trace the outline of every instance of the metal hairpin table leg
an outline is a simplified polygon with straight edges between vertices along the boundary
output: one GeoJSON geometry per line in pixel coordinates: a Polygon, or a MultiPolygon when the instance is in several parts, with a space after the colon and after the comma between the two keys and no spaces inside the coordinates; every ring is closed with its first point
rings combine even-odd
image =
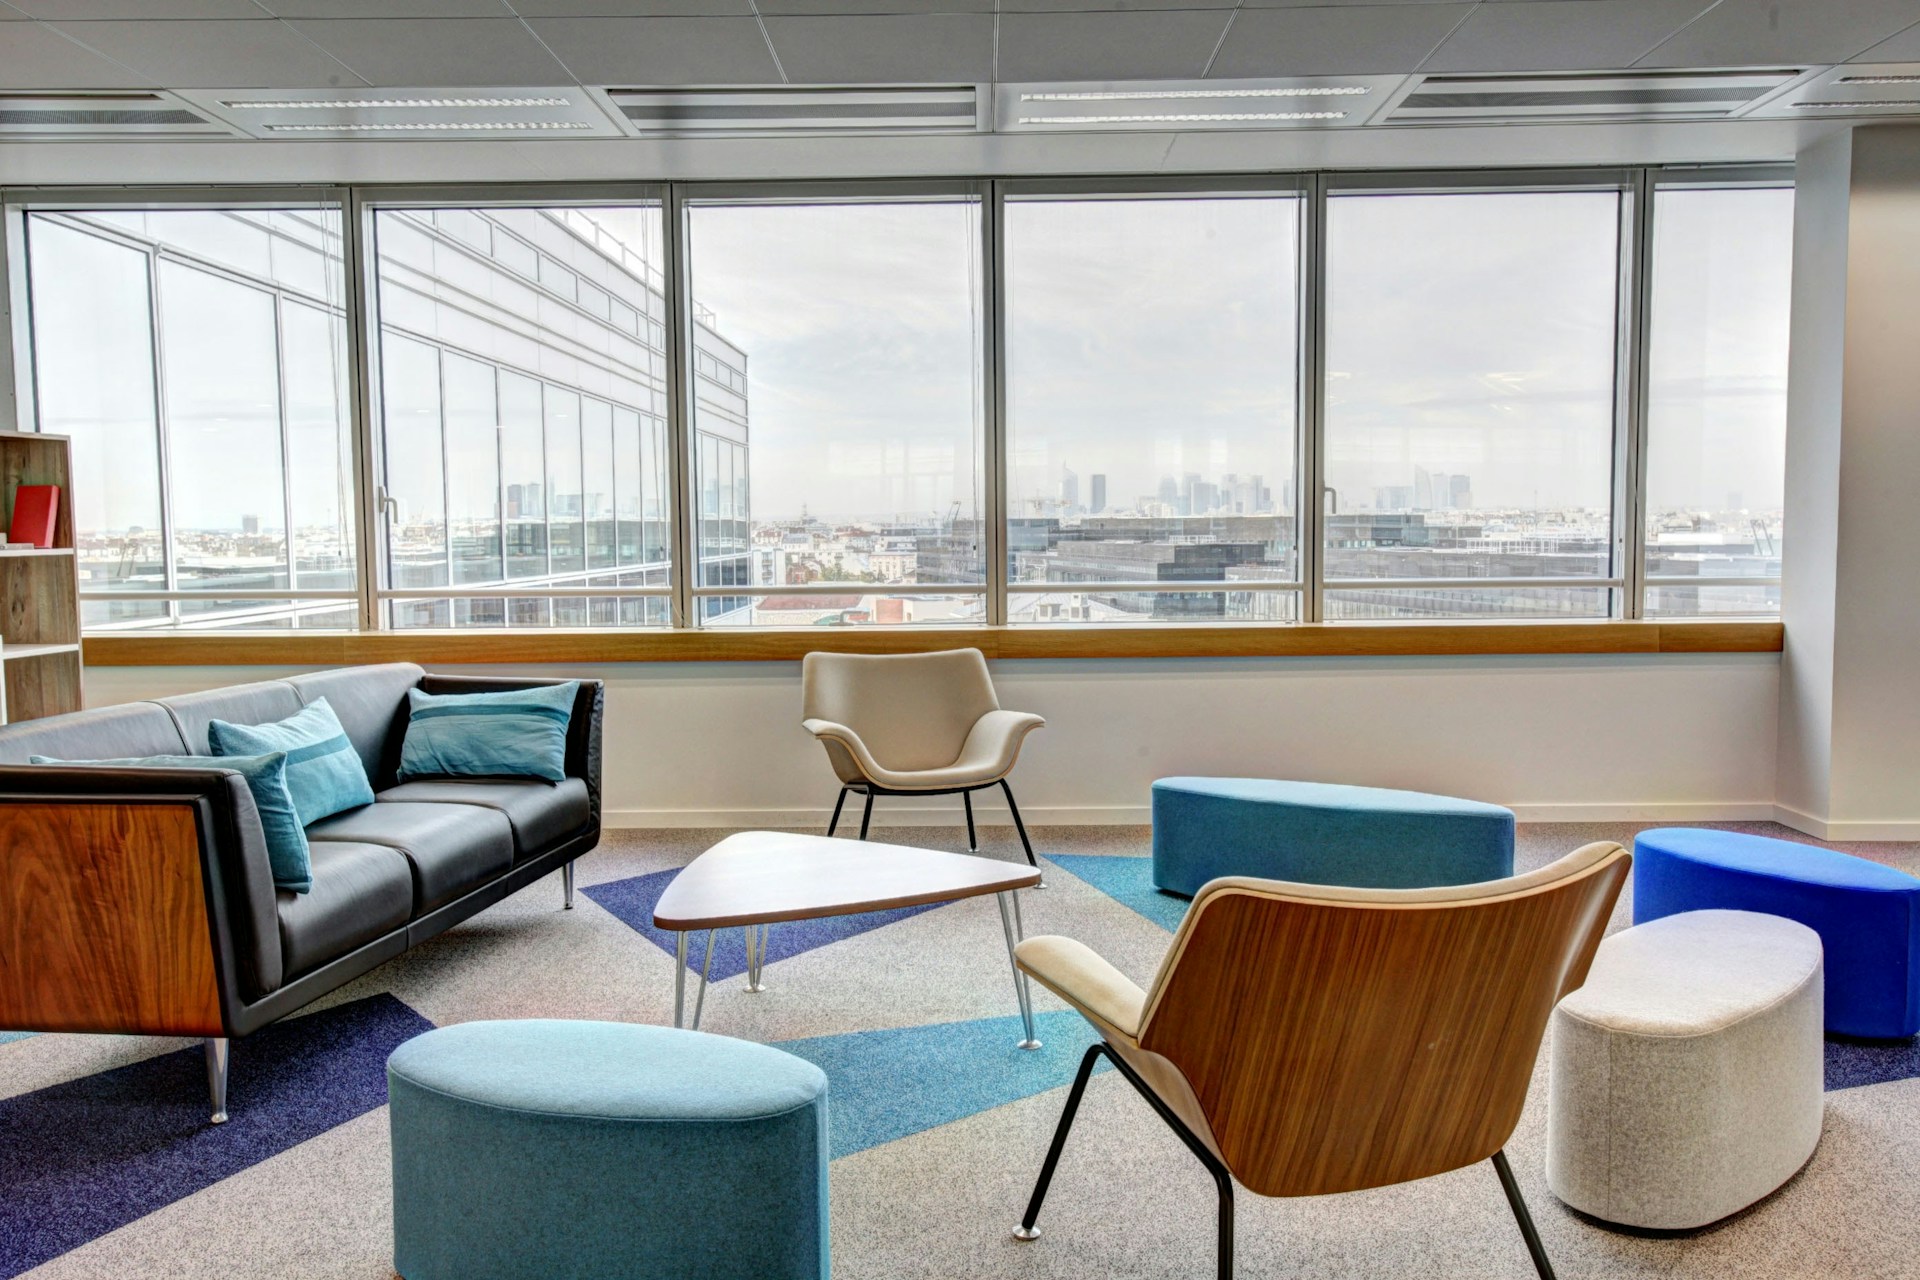
{"type": "Polygon", "coordinates": [[[745,990],[751,994],[765,991],[763,979],[770,925],[748,925],[744,927],[747,961],[747,982],[745,990]]]}
{"type": "Polygon", "coordinates": [[[1014,949],[1022,935],[1017,890],[1010,890],[995,894],[999,908],[1023,1026],[1024,1037],[1018,1044],[1019,1049],[1036,1050],[1042,1047],[1035,1035],[1030,986],[1027,976],[1019,969],[1014,949]]]}
{"type": "Polygon", "coordinates": [[[688,935],[686,931],[678,931],[676,935],[676,952],[674,1010],[674,1027],[679,1028],[683,1026],[686,965],[688,953],[688,935]]]}
{"type": "Polygon", "coordinates": [[[709,928],[703,967],[701,971],[690,1028],[697,1031],[699,1027],[717,933],[717,929],[709,928]]]}

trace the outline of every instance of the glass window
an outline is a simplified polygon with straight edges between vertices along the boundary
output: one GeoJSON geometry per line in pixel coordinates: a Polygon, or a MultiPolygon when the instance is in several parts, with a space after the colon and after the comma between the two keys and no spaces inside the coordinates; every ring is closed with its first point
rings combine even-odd
{"type": "Polygon", "coordinates": [[[1787,363],[1791,282],[1793,195],[1791,188],[1741,189],[1658,189],[1654,202],[1645,511],[1649,614],[1778,614],[1783,532],[1787,363]]]}
{"type": "Polygon", "coordinates": [[[35,213],[26,216],[26,280],[30,292],[37,424],[75,441],[76,533],[87,627],[336,627],[356,625],[353,529],[357,507],[347,414],[339,211],[241,209],[35,213]],[[262,598],[249,593],[313,591],[314,599],[262,598]]]}
{"type": "Polygon", "coordinates": [[[496,368],[475,359],[449,353],[442,361],[446,441],[447,489],[452,583],[464,586],[502,583],[504,579],[501,507],[500,434],[496,368]]]}
{"type": "Polygon", "coordinates": [[[1335,584],[1370,579],[1401,583],[1440,579],[1604,578],[1612,576],[1616,318],[1621,195],[1614,191],[1442,194],[1342,194],[1328,199],[1326,285],[1325,532],[1326,615],[1328,619],[1604,615],[1611,608],[1607,591],[1496,585],[1452,590],[1344,589],[1335,584]]]}
{"type": "Polygon", "coordinates": [[[779,625],[981,621],[984,598],[937,587],[983,583],[984,477],[980,220],[977,199],[956,197],[906,201],[692,203],[687,216],[694,312],[698,554],[704,588],[750,586],[762,594],[710,595],[700,613],[711,623],[779,625]]]}
{"type": "Polygon", "coordinates": [[[1265,587],[1297,581],[1294,510],[1298,407],[1297,354],[1299,199],[1291,195],[1014,199],[1006,209],[1009,619],[1016,622],[1132,622],[1294,618],[1297,593],[1265,587]],[[1155,584],[1241,583],[1236,589],[1152,590],[1155,584]]]}

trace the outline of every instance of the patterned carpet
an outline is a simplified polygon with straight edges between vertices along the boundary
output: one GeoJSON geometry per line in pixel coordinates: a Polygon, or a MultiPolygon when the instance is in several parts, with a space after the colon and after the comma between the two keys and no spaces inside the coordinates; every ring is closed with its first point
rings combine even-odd
{"type": "MultiPolygon", "coordinates": [[[[477,1018],[545,1016],[668,1022],[672,1011],[672,942],[646,923],[670,875],[724,832],[615,832],[581,864],[577,911],[561,913],[557,877],[527,890],[234,1049],[230,1124],[208,1128],[198,1046],[175,1040],[0,1033],[0,1277],[390,1277],[389,1171],[382,1062],[393,1046],[430,1026],[477,1018]]],[[[774,929],[764,994],[743,992],[744,955],[737,930],[716,948],[703,1029],[777,1044],[818,1064],[830,1075],[834,1272],[843,1279],[1178,1277],[1212,1274],[1212,1185],[1184,1148],[1111,1072],[1095,1078],[1050,1197],[1039,1243],[1010,1241],[1088,1029],[1041,991],[1038,1054],[1014,1048],[1019,1026],[997,912],[988,899],[774,929]]],[[[1544,1186],[1544,1060],[1527,1113],[1508,1150],[1561,1277],[1911,1277],[1920,1262],[1920,1047],[1836,1042],[1829,1046],[1827,1133],[1808,1167],[1761,1205],[1698,1233],[1651,1235],[1608,1230],[1561,1207],[1544,1186]]],[[[1239,1274],[1245,1277],[1531,1276],[1531,1268],[1490,1168],[1354,1195],[1283,1202],[1239,1195],[1239,1274]]],[[[1140,981],[1150,976],[1184,905],[1150,888],[1143,828],[1057,828],[1034,833],[1050,862],[1048,891],[1024,895],[1028,933],[1066,933],[1088,942],[1140,981]]],[[[1523,826],[1518,861],[1524,870],[1598,837],[1630,841],[1634,826],[1523,826]]],[[[958,830],[876,830],[877,839],[959,850],[958,830]]],[[[1850,850],[1920,872],[1920,845],[1862,845],[1850,850]]],[[[1011,830],[982,830],[985,850],[1017,857],[1011,830]]],[[[1789,836],[1766,824],[1729,824],[1789,836]]]]}

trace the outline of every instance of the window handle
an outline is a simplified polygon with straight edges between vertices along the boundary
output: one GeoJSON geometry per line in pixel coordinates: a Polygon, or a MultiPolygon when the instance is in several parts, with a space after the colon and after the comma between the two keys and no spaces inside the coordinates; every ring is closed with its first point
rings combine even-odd
{"type": "Polygon", "coordinates": [[[1339,515],[1339,499],[1337,489],[1331,486],[1323,486],[1323,500],[1331,505],[1329,514],[1339,515]]]}
{"type": "Polygon", "coordinates": [[[398,499],[391,495],[382,485],[377,491],[377,503],[382,512],[390,522],[398,523],[400,519],[400,505],[398,499]]]}

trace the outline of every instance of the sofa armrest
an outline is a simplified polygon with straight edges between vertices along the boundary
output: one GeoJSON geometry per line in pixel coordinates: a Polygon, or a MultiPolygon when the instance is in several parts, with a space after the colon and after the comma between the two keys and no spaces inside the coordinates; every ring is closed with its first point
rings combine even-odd
{"type": "MultiPolygon", "coordinates": [[[[604,682],[582,678],[570,718],[564,767],[568,776],[582,778],[588,787],[593,830],[599,832],[602,812],[602,724],[604,713],[604,682]]],[[[564,679],[427,674],[419,682],[421,692],[434,695],[498,692],[552,686],[569,682],[564,679]]]]}
{"type": "Polygon", "coordinates": [[[24,1029],[213,1036],[229,1034],[243,1006],[280,986],[282,968],[276,904],[258,813],[242,776],[229,770],[67,766],[0,766],[0,1024],[24,1029]]]}

